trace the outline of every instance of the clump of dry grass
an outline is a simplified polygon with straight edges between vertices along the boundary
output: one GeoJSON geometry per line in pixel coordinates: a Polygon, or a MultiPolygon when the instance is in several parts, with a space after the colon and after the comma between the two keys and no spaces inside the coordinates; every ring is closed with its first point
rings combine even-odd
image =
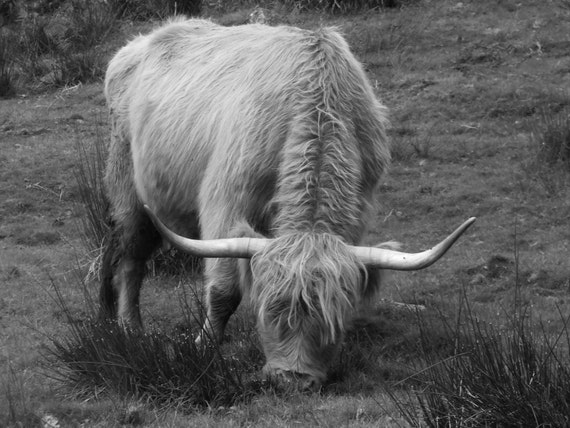
{"type": "Polygon", "coordinates": [[[225,356],[221,347],[212,340],[209,346],[201,347],[195,344],[196,327],[200,325],[204,315],[200,306],[183,300],[185,320],[178,329],[169,332],[156,328],[147,332],[125,330],[115,322],[96,322],[95,309],[92,303],[88,303],[87,312],[92,314],[90,318],[79,320],[74,318],[57,285],[53,284],[56,295],[56,301],[67,320],[69,328],[66,334],[53,337],[47,351],[48,365],[48,375],[62,383],[75,396],[92,397],[102,393],[124,397],[133,397],[139,400],[162,406],[174,406],[181,410],[190,411],[198,407],[209,407],[228,406],[247,399],[261,389],[262,383],[251,375],[258,365],[253,357],[261,358],[261,354],[251,336],[251,323],[244,329],[237,329],[232,334],[237,341],[232,350],[232,357],[225,356]]]}
{"type": "Polygon", "coordinates": [[[38,426],[40,419],[34,412],[34,407],[29,398],[29,393],[26,389],[21,374],[16,372],[10,363],[7,372],[2,378],[3,384],[0,390],[0,426],[5,427],[19,427],[38,426]]]}
{"type": "Polygon", "coordinates": [[[100,128],[96,128],[95,138],[91,145],[80,138],[76,139],[77,162],[74,173],[78,186],[79,198],[85,210],[85,215],[81,217],[82,233],[84,244],[89,251],[100,252],[110,232],[110,225],[108,219],[109,202],[105,195],[104,180],[105,165],[107,158],[107,143],[100,128]]]}
{"type": "Polygon", "coordinates": [[[557,113],[549,113],[542,110],[532,135],[537,151],[536,153],[537,161],[551,168],[560,168],[570,172],[570,110],[565,109],[557,113]]]}
{"type": "Polygon", "coordinates": [[[555,195],[568,188],[570,184],[570,109],[564,109],[556,113],[545,110],[541,111],[532,126],[531,139],[531,152],[533,157],[525,166],[525,171],[533,178],[540,182],[543,188],[551,195],[555,195]]]}
{"type": "Polygon", "coordinates": [[[430,427],[518,426],[522,423],[534,426],[568,426],[570,410],[570,369],[568,358],[570,344],[569,317],[561,313],[562,328],[557,336],[547,335],[545,327],[537,332],[536,325],[541,325],[528,309],[519,302],[507,328],[500,329],[479,319],[471,310],[468,301],[464,298],[459,308],[455,322],[451,323],[442,314],[441,321],[444,326],[448,342],[455,344],[451,350],[434,353],[431,346],[432,338],[429,327],[422,325],[420,354],[423,360],[422,367],[409,380],[413,382],[406,403],[392,391],[391,396],[408,422],[413,426],[419,426],[418,406],[425,424],[430,427]]]}

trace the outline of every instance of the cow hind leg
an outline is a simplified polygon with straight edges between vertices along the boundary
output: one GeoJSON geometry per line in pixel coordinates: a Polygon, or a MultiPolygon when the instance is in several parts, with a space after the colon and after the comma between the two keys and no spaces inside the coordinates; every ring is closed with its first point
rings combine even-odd
{"type": "Polygon", "coordinates": [[[102,270],[102,282],[100,292],[100,319],[117,319],[122,325],[137,329],[142,328],[142,324],[139,307],[140,290],[146,270],[146,262],[159,245],[161,241],[160,235],[154,227],[151,221],[141,210],[114,228],[110,241],[103,255],[102,270]]]}

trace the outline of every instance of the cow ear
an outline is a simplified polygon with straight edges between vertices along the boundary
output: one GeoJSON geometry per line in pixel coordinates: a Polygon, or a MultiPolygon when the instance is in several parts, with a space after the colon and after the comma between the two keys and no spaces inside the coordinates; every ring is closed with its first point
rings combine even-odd
{"type": "MultiPolygon", "coordinates": [[[[248,293],[251,288],[252,280],[252,275],[250,263],[250,259],[238,259],[237,263],[238,263],[240,287],[242,294],[248,293]]],[[[263,235],[255,231],[246,221],[240,222],[230,231],[229,238],[265,238],[263,235]]]]}
{"type": "MultiPolygon", "coordinates": [[[[392,271],[367,267],[366,283],[364,284],[363,297],[363,301],[371,303],[377,293],[381,288],[383,283],[385,283],[389,277],[392,271]]],[[[392,250],[401,250],[402,244],[396,241],[387,241],[373,246],[379,248],[384,248],[392,250]]]]}

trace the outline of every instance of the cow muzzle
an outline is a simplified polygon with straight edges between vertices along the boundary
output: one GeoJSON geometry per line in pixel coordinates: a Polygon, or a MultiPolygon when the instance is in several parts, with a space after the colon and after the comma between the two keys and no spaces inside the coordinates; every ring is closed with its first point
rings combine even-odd
{"type": "Polygon", "coordinates": [[[267,364],[263,369],[263,374],[267,379],[276,383],[281,388],[288,389],[292,389],[304,392],[318,392],[320,389],[324,380],[318,376],[305,373],[301,373],[287,370],[270,368],[267,364]]]}

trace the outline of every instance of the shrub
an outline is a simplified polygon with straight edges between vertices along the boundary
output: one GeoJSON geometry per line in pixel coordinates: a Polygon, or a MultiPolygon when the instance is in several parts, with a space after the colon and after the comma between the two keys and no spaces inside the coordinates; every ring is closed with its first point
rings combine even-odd
{"type": "Polygon", "coordinates": [[[65,35],[65,40],[72,48],[91,48],[104,41],[115,26],[116,22],[115,10],[105,0],[71,0],[70,5],[70,9],[67,15],[70,21],[70,27],[65,35]]]}
{"type": "Polygon", "coordinates": [[[116,27],[116,19],[113,10],[106,1],[72,0],[68,2],[43,2],[44,7],[57,8],[52,15],[40,15],[32,13],[18,24],[17,28],[7,31],[16,37],[18,47],[13,52],[18,72],[35,85],[62,86],[99,80],[104,74],[108,57],[103,44],[110,36],[116,27]]]}
{"type": "Polygon", "coordinates": [[[77,52],[71,49],[67,49],[60,52],[56,55],[56,63],[53,67],[53,71],[51,77],[44,77],[43,83],[58,86],[69,86],[81,83],[93,82],[102,79],[105,73],[107,61],[105,55],[96,49],[92,49],[77,52]]]}

